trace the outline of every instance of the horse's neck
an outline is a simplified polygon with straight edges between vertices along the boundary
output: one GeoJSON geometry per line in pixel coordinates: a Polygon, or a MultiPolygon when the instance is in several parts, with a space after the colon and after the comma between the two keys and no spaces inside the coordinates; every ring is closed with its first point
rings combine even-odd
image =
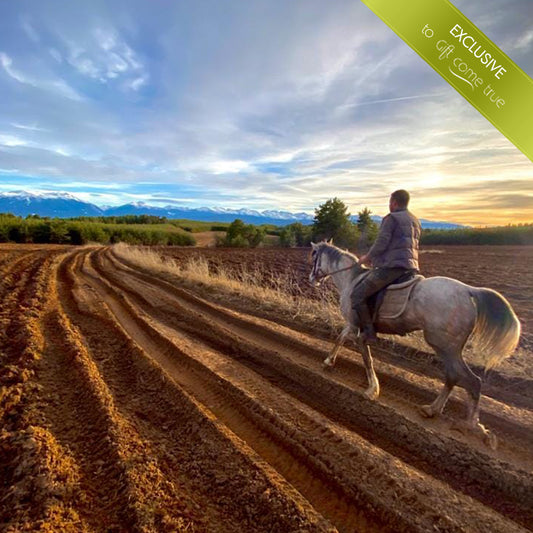
{"type": "MultiPolygon", "coordinates": [[[[339,293],[342,293],[352,282],[354,278],[354,274],[353,269],[349,269],[344,271],[339,272],[331,277],[339,293]]],[[[338,262],[337,267],[332,269],[334,271],[339,270],[353,266],[358,269],[360,268],[354,260],[354,259],[348,256],[342,256],[338,262]]]]}

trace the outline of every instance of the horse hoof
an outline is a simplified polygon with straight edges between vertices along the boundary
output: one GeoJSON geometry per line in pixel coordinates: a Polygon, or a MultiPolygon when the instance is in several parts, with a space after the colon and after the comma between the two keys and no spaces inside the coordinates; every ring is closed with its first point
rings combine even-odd
{"type": "Polygon", "coordinates": [[[363,394],[366,398],[373,401],[374,400],[378,398],[379,393],[377,390],[373,389],[366,389],[363,394]]]}
{"type": "Polygon", "coordinates": [[[493,450],[496,450],[498,446],[498,440],[496,436],[482,425],[483,424],[478,423],[473,426],[467,422],[456,421],[451,427],[452,430],[458,431],[464,435],[473,435],[474,437],[481,438],[484,444],[493,450]]]}
{"type": "Polygon", "coordinates": [[[476,431],[480,433],[482,437],[484,444],[491,448],[494,452],[498,446],[498,440],[496,436],[489,430],[485,428],[482,424],[478,423],[476,427],[476,431]]]}
{"type": "Polygon", "coordinates": [[[432,405],[421,405],[423,406],[419,406],[418,410],[421,416],[425,418],[433,418],[435,415],[431,406],[432,405]]]}
{"type": "Polygon", "coordinates": [[[492,433],[487,431],[484,436],[483,440],[485,444],[486,445],[491,449],[494,451],[497,450],[498,446],[498,440],[496,436],[492,433]]]}
{"type": "Polygon", "coordinates": [[[333,370],[334,366],[334,364],[324,361],[322,365],[323,370],[325,371],[329,371],[333,370]]]}

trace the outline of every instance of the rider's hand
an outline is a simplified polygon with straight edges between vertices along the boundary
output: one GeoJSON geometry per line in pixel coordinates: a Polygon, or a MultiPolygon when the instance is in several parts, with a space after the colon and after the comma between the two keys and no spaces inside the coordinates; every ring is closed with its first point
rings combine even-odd
{"type": "Polygon", "coordinates": [[[363,265],[366,264],[371,264],[371,260],[366,254],[359,258],[359,264],[363,265]]]}

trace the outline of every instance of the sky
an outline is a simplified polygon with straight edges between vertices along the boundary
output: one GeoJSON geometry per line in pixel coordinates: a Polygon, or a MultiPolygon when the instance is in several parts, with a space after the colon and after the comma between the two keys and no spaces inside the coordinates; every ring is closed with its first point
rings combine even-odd
{"type": "MultiPolygon", "coordinates": [[[[2,0],[0,10],[0,191],[65,191],[100,206],[142,201],[154,205],[271,209],[311,213],[329,198],[340,197],[353,215],[366,206],[379,215],[387,214],[389,193],[402,187],[411,193],[411,209],[421,218],[475,225],[533,222],[533,163],[510,142],[359,0],[118,0],[110,1],[2,0]]],[[[527,74],[533,76],[533,0],[451,0],[473,22],[527,74]]]]}

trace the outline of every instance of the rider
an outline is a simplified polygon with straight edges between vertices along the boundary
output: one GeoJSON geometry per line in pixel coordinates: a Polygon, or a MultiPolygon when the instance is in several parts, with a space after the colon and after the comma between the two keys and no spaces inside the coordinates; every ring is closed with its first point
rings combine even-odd
{"type": "Polygon", "coordinates": [[[418,252],[421,227],[419,220],[407,209],[410,197],[409,193],[404,190],[397,190],[391,194],[389,202],[390,213],[383,218],[377,239],[366,255],[362,256],[359,260],[359,265],[367,264],[374,267],[362,281],[355,286],[351,296],[352,308],[359,319],[359,324],[363,340],[368,344],[375,344],[377,340],[367,301],[370,296],[408,272],[418,273],[418,252]]]}

